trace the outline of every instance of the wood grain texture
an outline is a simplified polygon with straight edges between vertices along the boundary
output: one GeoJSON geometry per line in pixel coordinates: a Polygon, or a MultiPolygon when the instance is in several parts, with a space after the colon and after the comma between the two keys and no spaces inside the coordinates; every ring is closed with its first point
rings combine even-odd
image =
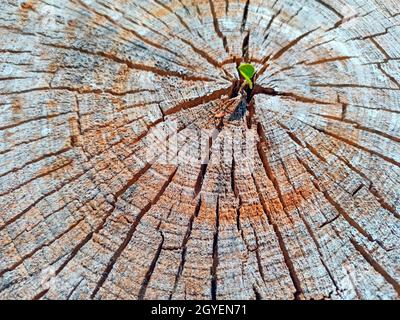
{"type": "Polygon", "coordinates": [[[400,299],[399,215],[400,205],[400,4],[394,0],[60,0],[2,0],[0,10],[0,299],[400,299]],[[252,63],[257,70],[253,92],[238,92],[241,81],[236,67],[242,62],[252,63]],[[167,150],[169,161],[158,161],[163,147],[159,137],[175,142],[175,149],[167,150]],[[252,147],[243,152],[243,144],[253,137],[252,147]],[[212,146],[201,154],[203,140],[212,146]],[[149,153],[157,156],[149,162],[149,153]]]}

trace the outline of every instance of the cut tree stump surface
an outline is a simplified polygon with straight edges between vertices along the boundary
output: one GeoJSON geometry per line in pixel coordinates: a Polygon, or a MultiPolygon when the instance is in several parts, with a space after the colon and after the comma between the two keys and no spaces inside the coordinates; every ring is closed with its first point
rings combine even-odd
{"type": "Polygon", "coordinates": [[[400,3],[395,0],[211,0],[130,0],[1,0],[0,11],[0,299],[398,299],[400,294],[399,216],[400,202],[400,3]],[[257,71],[254,90],[238,91],[241,83],[237,69],[240,62],[252,63],[257,71]],[[204,149],[203,142],[210,142],[211,150],[204,149]]]}

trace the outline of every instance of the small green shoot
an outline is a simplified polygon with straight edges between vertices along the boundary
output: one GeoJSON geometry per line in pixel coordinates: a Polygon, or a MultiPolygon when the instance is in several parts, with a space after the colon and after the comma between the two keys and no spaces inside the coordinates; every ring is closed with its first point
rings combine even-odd
{"type": "Polygon", "coordinates": [[[240,73],[246,81],[248,84],[250,89],[253,89],[253,84],[252,79],[256,72],[254,66],[250,64],[246,64],[242,63],[239,67],[238,69],[240,73]]]}

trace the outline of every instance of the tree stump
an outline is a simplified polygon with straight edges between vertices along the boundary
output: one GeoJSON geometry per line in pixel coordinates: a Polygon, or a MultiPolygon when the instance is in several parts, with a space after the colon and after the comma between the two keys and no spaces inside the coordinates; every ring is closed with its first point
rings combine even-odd
{"type": "Polygon", "coordinates": [[[400,106],[400,4],[394,0],[131,0],[3,0],[0,4],[0,242],[0,299],[398,299],[400,294],[399,225],[400,191],[400,106]],[[241,63],[252,63],[257,70],[252,91],[245,87],[237,69],[241,63]]]}

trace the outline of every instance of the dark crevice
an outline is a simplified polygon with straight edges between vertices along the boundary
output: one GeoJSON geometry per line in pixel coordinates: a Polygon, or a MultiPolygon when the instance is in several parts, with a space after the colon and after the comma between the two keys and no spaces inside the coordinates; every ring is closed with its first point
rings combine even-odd
{"type": "Polygon", "coordinates": [[[205,96],[201,96],[188,101],[184,101],[165,111],[165,116],[171,115],[181,111],[184,110],[196,107],[203,104],[206,104],[213,101],[220,99],[225,95],[227,96],[233,92],[233,86],[235,83],[234,84],[227,88],[223,88],[215,91],[205,96]]]}
{"type": "Polygon", "coordinates": [[[65,172],[68,171],[64,168],[70,167],[74,162],[73,160],[69,160],[64,163],[60,165],[53,168],[50,167],[48,171],[39,174],[26,181],[25,181],[21,184],[15,187],[12,187],[12,189],[8,189],[6,192],[0,193],[0,197],[4,196],[13,192],[21,188],[38,179],[45,177],[51,178],[53,176],[59,176],[60,173],[53,175],[52,174],[58,171],[61,171],[61,169],[65,169],[61,172],[65,172]]]}
{"type": "Polygon", "coordinates": [[[47,193],[40,197],[22,211],[3,223],[0,227],[0,232],[10,225],[18,220],[31,210],[44,199],[54,194],[62,189],[65,185],[70,183],[74,181],[86,173],[87,173],[88,170],[85,171],[77,174],[66,181],[61,185],[48,192],[47,193]]]}
{"type": "Polygon", "coordinates": [[[353,56],[337,56],[339,57],[335,57],[325,58],[310,62],[307,62],[306,65],[310,66],[315,65],[327,63],[332,62],[348,60],[354,58],[353,56]]]}
{"type": "Polygon", "coordinates": [[[255,110],[255,103],[253,99],[248,103],[247,108],[248,112],[247,119],[247,125],[248,129],[251,129],[253,124],[254,124],[255,110]]]}
{"type": "MultiPolygon", "coordinates": [[[[103,228],[105,221],[105,219],[103,219],[101,225],[91,232],[81,241],[77,244],[71,252],[66,260],[61,264],[57,270],[56,269],[55,275],[58,275],[67,265],[76,255],[79,251],[86,243],[90,241],[90,240],[93,236],[93,234],[99,231],[103,228]]],[[[112,210],[114,210],[115,207],[114,206],[112,210]]]]}
{"type": "Polygon", "coordinates": [[[231,90],[229,97],[230,99],[238,96],[239,94],[239,90],[241,86],[241,81],[239,80],[234,80],[232,85],[231,90]]]}
{"type": "Polygon", "coordinates": [[[245,31],[247,21],[249,5],[250,5],[250,0],[247,0],[247,1],[244,8],[242,20],[241,27],[241,29],[240,29],[242,33],[245,31]]]}
{"type": "Polygon", "coordinates": [[[51,289],[46,289],[42,291],[35,295],[32,299],[33,300],[39,300],[46,295],[46,293],[51,289]]]}
{"type": "MultiPolygon", "coordinates": [[[[313,229],[308,221],[301,212],[296,206],[298,213],[298,215],[306,228],[307,231],[315,245],[317,251],[319,256],[319,258],[334,286],[337,292],[339,288],[337,284],[325,262],[323,259],[324,255],[321,251],[321,247],[315,234],[313,229]]],[[[288,173],[288,170],[284,162],[281,159],[281,163],[283,168],[284,174],[288,183],[290,184],[294,191],[298,192],[298,191],[294,185],[288,173]]],[[[301,190],[300,189],[300,194],[303,200],[307,201],[306,197],[305,196],[301,190]]]]}
{"type": "Polygon", "coordinates": [[[194,189],[194,198],[198,195],[201,190],[204,178],[207,171],[208,163],[203,163],[205,164],[201,164],[200,171],[197,178],[194,189]]]}
{"type": "Polygon", "coordinates": [[[326,3],[321,0],[314,0],[323,6],[336,15],[343,20],[344,16],[329,4],[326,3]]]}
{"type": "Polygon", "coordinates": [[[362,255],[365,260],[380,274],[381,274],[385,281],[392,285],[397,294],[400,295],[400,286],[398,282],[376,261],[370,254],[367,250],[357,243],[354,239],[350,239],[350,241],[358,252],[362,255]]]}
{"type": "Polygon", "coordinates": [[[154,204],[158,202],[159,198],[163,195],[165,191],[173,179],[178,169],[176,168],[161,187],[159,191],[152,201],[149,202],[140,212],[133,223],[128,231],[124,240],[119,247],[114,253],[110,259],[102,275],[97,284],[90,297],[93,299],[104,283],[107,279],[113,268],[116,262],[131,240],[136,229],[142,218],[151,208],[154,204]]]}
{"type": "Polygon", "coordinates": [[[268,32],[274,21],[280,14],[282,10],[282,8],[280,9],[276,12],[277,13],[273,15],[269,21],[268,24],[265,29],[265,34],[264,38],[263,43],[268,39],[269,33],[270,32],[268,32]]]}
{"type": "Polygon", "coordinates": [[[209,0],[209,3],[213,19],[214,28],[216,33],[217,33],[218,37],[220,37],[223,43],[224,48],[227,53],[229,54],[229,50],[226,37],[222,32],[220,29],[218,20],[214,5],[212,0],[209,0]]]}
{"type": "Polygon", "coordinates": [[[380,71],[387,77],[399,88],[400,88],[400,83],[394,76],[390,74],[384,69],[383,68],[381,63],[378,63],[377,66],[380,71]]]}
{"type": "Polygon", "coordinates": [[[0,271],[0,277],[1,277],[6,273],[13,270],[23,263],[24,263],[24,261],[30,258],[36,253],[42,249],[46,247],[48,247],[56,241],[63,237],[63,236],[67,234],[80,224],[84,219],[85,218],[81,218],[78,220],[70,226],[64,231],[55,236],[53,239],[37,247],[29,253],[25,255],[18,261],[11,266],[7,268],[0,271]]]}
{"type": "MultiPolygon", "coordinates": [[[[14,173],[19,171],[23,169],[29,165],[33,164],[46,159],[49,158],[53,157],[58,156],[71,150],[72,150],[72,148],[68,146],[60,150],[42,155],[39,157],[29,161],[25,163],[21,166],[19,167],[15,167],[11,170],[4,173],[0,174],[0,178],[10,173],[14,173]]],[[[0,227],[0,232],[2,228],[3,227],[0,227]]]]}
{"type": "Polygon", "coordinates": [[[209,161],[210,161],[212,154],[212,147],[213,143],[217,138],[221,130],[221,126],[222,120],[214,130],[212,134],[209,138],[207,147],[208,149],[208,154],[207,154],[205,159],[202,159],[202,163],[200,167],[200,169],[194,188],[194,193],[193,198],[194,198],[200,193],[207,170],[209,161]]]}
{"type": "Polygon", "coordinates": [[[272,88],[269,88],[265,87],[255,84],[254,83],[254,87],[251,93],[250,98],[252,98],[256,95],[260,94],[264,94],[274,96],[279,95],[279,93],[272,88]]]}
{"type": "Polygon", "coordinates": [[[333,218],[325,222],[318,227],[321,228],[322,228],[329,224],[330,224],[337,220],[340,216],[340,214],[337,215],[333,218]]]}
{"type": "Polygon", "coordinates": [[[346,118],[347,114],[348,104],[341,101],[340,96],[338,93],[337,98],[338,103],[342,105],[341,119],[343,122],[346,118]]]}
{"type": "Polygon", "coordinates": [[[180,278],[183,272],[186,260],[187,246],[189,239],[190,239],[193,227],[194,219],[199,216],[198,215],[202,204],[202,200],[201,195],[199,198],[196,206],[194,212],[190,218],[188,225],[188,227],[181,246],[182,248],[180,265],[179,265],[174,284],[172,291],[169,297],[169,300],[171,300],[175,292],[180,278]]]}
{"type": "Polygon", "coordinates": [[[288,92],[276,92],[275,95],[276,95],[284,97],[288,97],[298,102],[315,104],[326,105],[335,105],[335,103],[333,102],[325,101],[312,98],[310,98],[298,95],[294,93],[288,92]]]}
{"type": "Polygon", "coordinates": [[[138,300],[143,300],[145,296],[148,284],[149,284],[152,275],[156,266],[161,253],[164,242],[164,236],[162,232],[163,231],[159,231],[161,235],[161,241],[158,247],[154,257],[152,261],[148,270],[145,275],[140,289],[138,295],[138,300]]]}
{"type": "Polygon", "coordinates": [[[232,157],[231,170],[230,180],[231,184],[231,189],[234,194],[237,199],[239,195],[239,191],[236,185],[235,178],[235,168],[236,166],[234,154],[232,157]]]}
{"type": "Polygon", "coordinates": [[[285,130],[285,131],[292,140],[298,145],[302,148],[304,148],[305,147],[302,141],[294,134],[292,130],[279,121],[277,121],[278,125],[283,129],[285,130]]]}
{"type": "Polygon", "coordinates": [[[257,288],[254,284],[253,286],[253,290],[255,297],[256,300],[263,300],[262,297],[262,296],[257,289],[257,288]]]}
{"type": "Polygon", "coordinates": [[[329,88],[335,89],[339,88],[343,88],[362,89],[367,89],[382,90],[395,91],[399,91],[400,89],[399,88],[385,87],[379,87],[371,85],[360,84],[342,83],[311,83],[308,85],[312,87],[329,88]]]}
{"type": "Polygon", "coordinates": [[[380,203],[381,207],[392,213],[397,219],[400,219],[400,215],[399,214],[394,207],[385,201],[383,197],[373,185],[371,183],[370,189],[369,187],[370,192],[374,195],[379,203],[380,203]]]}
{"type": "Polygon", "coordinates": [[[287,24],[285,25],[291,25],[291,21],[296,17],[298,16],[301,11],[302,11],[304,7],[301,6],[295,13],[291,16],[290,17],[285,23],[287,24]]]}
{"type": "Polygon", "coordinates": [[[191,31],[192,31],[188,25],[183,19],[180,15],[178,15],[176,10],[177,9],[173,10],[171,8],[160,1],[158,0],[154,0],[157,4],[161,6],[168,11],[174,15],[179,21],[184,28],[191,33],[191,31]]]}
{"type": "Polygon", "coordinates": [[[294,296],[295,300],[299,300],[303,292],[301,287],[299,278],[298,277],[292,261],[291,262],[290,256],[282,235],[278,226],[272,217],[268,210],[264,197],[253,174],[252,176],[254,185],[255,185],[259,199],[268,222],[272,226],[278,242],[281,251],[283,256],[284,262],[289,272],[289,275],[292,281],[293,285],[295,289],[294,296]]]}
{"type": "Polygon", "coordinates": [[[215,229],[214,233],[213,246],[213,251],[212,258],[213,261],[211,269],[211,299],[216,301],[217,297],[217,270],[219,262],[218,255],[218,243],[219,229],[220,217],[219,219],[220,211],[219,213],[220,207],[220,201],[219,196],[217,197],[216,214],[215,229]]]}
{"type": "Polygon", "coordinates": [[[125,27],[125,26],[106,14],[101,13],[95,10],[93,6],[90,6],[80,0],[77,0],[81,6],[85,8],[87,11],[95,14],[105,19],[118,28],[120,28],[132,34],[138,39],[144,43],[153,47],[157,49],[162,50],[168,52],[173,55],[176,55],[176,53],[170,49],[166,48],[161,45],[150,40],[149,37],[144,37],[134,30],[130,28],[125,27]]]}
{"type": "Polygon", "coordinates": [[[263,145],[266,146],[267,144],[264,131],[263,130],[262,125],[259,121],[257,124],[257,132],[261,140],[257,144],[257,150],[268,178],[272,183],[277,194],[283,209],[290,221],[292,221],[292,218],[288,212],[286,202],[283,197],[279,183],[275,174],[263,149],[263,145]]]}
{"type": "Polygon", "coordinates": [[[360,184],[352,193],[352,196],[355,196],[364,186],[364,184],[360,184]]]}
{"type": "Polygon", "coordinates": [[[367,177],[367,175],[360,170],[354,166],[346,159],[338,155],[338,159],[342,161],[348,168],[356,173],[369,182],[369,190],[375,197],[380,204],[382,208],[383,208],[392,213],[396,218],[400,219],[400,215],[399,215],[394,207],[385,201],[383,197],[374,186],[372,181],[367,177]]]}
{"type": "Polygon", "coordinates": [[[358,144],[355,142],[336,133],[330,131],[324,130],[326,129],[316,127],[307,123],[306,124],[308,125],[320,132],[321,132],[336,139],[344,142],[351,146],[364,151],[372,155],[374,155],[398,167],[400,167],[400,162],[397,161],[378,152],[373,150],[369,149],[368,148],[358,144]]]}
{"type": "Polygon", "coordinates": [[[314,32],[320,28],[318,27],[307,32],[296,38],[291,41],[272,56],[272,59],[275,60],[279,59],[281,56],[298,43],[304,38],[310,34],[314,32]]]}
{"type": "Polygon", "coordinates": [[[132,185],[136,183],[141,176],[146,172],[148,171],[151,166],[151,163],[146,163],[144,167],[141,169],[129,180],[127,182],[122,188],[115,193],[115,198],[117,199],[121,197],[132,185]]]}
{"type": "Polygon", "coordinates": [[[55,118],[64,116],[69,114],[73,112],[74,111],[68,111],[64,112],[55,114],[46,115],[30,118],[2,126],[0,127],[0,131],[4,130],[9,129],[15,128],[21,125],[31,122],[43,120],[49,120],[55,118]]]}
{"type": "Polygon", "coordinates": [[[205,51],[197,47],[190,41],[182,37],[178,36],[179,39],[186,44],[192,48],[194,52],[195,52],[205,59],[208,62],[212,65],[217,68],[221,67],[221,64],[212,57],[205,51]]]}
{"type": "Polygon", "coordinates": [[[248,59],[249,52],[249,48],[250,32],[248,32],[246,36],[244,38],[242,48],[242,56],[245,61],[249,60],[248,59]]]}
{"type": "MultiPolygon", "coordinates": [[[[321,189],[321,188],[313,179],[313,182],[318,191],[319,191],[323,194],[325,198],[336,210],[348,223],[352,227],[356,230],[367,239],[372,242],[376,243],[382,248],[386,251],[388,251],[381,242],[381,241],[374,239],[367,231],[362,228],[358,222],[354,220],[344,208],[335,200],[332,197],[326,190],[321,189]]],[[[299,162],[314,179],[318,181],[318,177],[308,165],[308,164],[297,156],[296,157],[299,162]]]]}
{"type": "Polygon", "coordinates": [[[241,233],[243,239],[243,231],[241,227],[241,212],[240,212],[242,205],[242,199],[240,195],[239,198],[239,203],[236,209],[236,221],[237,231],[241,233]]]}
{"type": "MultiPolygon", "coordinates": [[[[54,274],[58,275],[77,254],[82,247],[92,239],[93,235],[99,232],[104,226],[108,218],[112,213],[115,210],[117,198],[123,194],[128,188],[130,184],[131,185],[137,180],[138,176],[142,175],[147,171],[148,167],[146,165],[146,170],[140,170],[121,190],[117,191],[115,195],[113,195],[114,200],[111,204],[112,208],[106,212],[100,224],[82,240],[75,246],[71,252],[68,257],[59,267],[54,274]]],[[[8,225],[14,222],[35,206],[46,197],[60,190],[60,188],[57,188],[42,197],[15,217],[9,221],[8,220],[4,226],[0,226],[0,231],[8,225]]],[[[88,172],[89,169],[74,176],[62,185],[64,186],[69,183],[77,179],[88,172]]],[[[145,135],[140,135],[136,141],[138,141],[145,135]]],[[[185,128],[185,126],[181,127],[183,128],[179,128],[178,133],[185,128]]]]}
{"type": "Polygon", "coordinates": [[[55,48],[67,50],[71,50],[75,51],[89,55],[102,57],[116,63],[123,64],[132,69],[135,69],[141,71],[146,71],[154,73],[154,74],[166,77],[175,77],[180,78],[187,81],[206,81],[204,82],[214,81],[213,79],[205,77],[190,75],[170,70],[164,70],[153,66],[135,63],[128,59],[120,57],[110,52],[94,51],[87,50],[83,48],[62,45],[58,44],[46,43],[40,43],[43,45],[50,46],[55,48]]]}
{"type": "Polygon", "coordinates": [[[262,261],[263,260],[261,256],[260,255],[260,250],[259,252],[260,246],[257,235],[255,231],[256,230],[253,230],[254,232],[256,243],[256,247],[255,254],[256,252],[257,263],[260,275],[264,283],[265,283],[265,279],[266,279],[263,268],[262,261]]]}
{"type": "Polygon", "coordinates": [[[220,68],[227,78],[231,80],[233,77],[224,67],[223,69],[221,63],[217,61],[212,57],[205,51],[197,47],[190,41],[178,36],[179,39],[186,44],[190,46],[193,50],[195,52],[205,59],[208,62],[212,65],[217,68],[220,68]]]}
{"type": "Polygon", "coordinates": [[[70,300],[70,298],[71,298],[73,294],[77,289],[83,281],[84,279],[85,278],[81,278],[77,283],[68,294],[65,300],[70,300]]]}
{"type": "Polygon", "coordinates": [[[351,120],[345,119],[346,110],[345,108],[345,104],[341,104],[343,105],[342,110],[342,116],[340,117],[328,115],[325,115],[317,113],[312,113],[323,118],[325,118],[331,120],[340,121],[349,124],[353,125],[354,128],[360,130],[364,131],[378,135],[395,142],[400,142],[400,138],[388,134],[379,130],[364,126],[353,120],[351,120]]]}

